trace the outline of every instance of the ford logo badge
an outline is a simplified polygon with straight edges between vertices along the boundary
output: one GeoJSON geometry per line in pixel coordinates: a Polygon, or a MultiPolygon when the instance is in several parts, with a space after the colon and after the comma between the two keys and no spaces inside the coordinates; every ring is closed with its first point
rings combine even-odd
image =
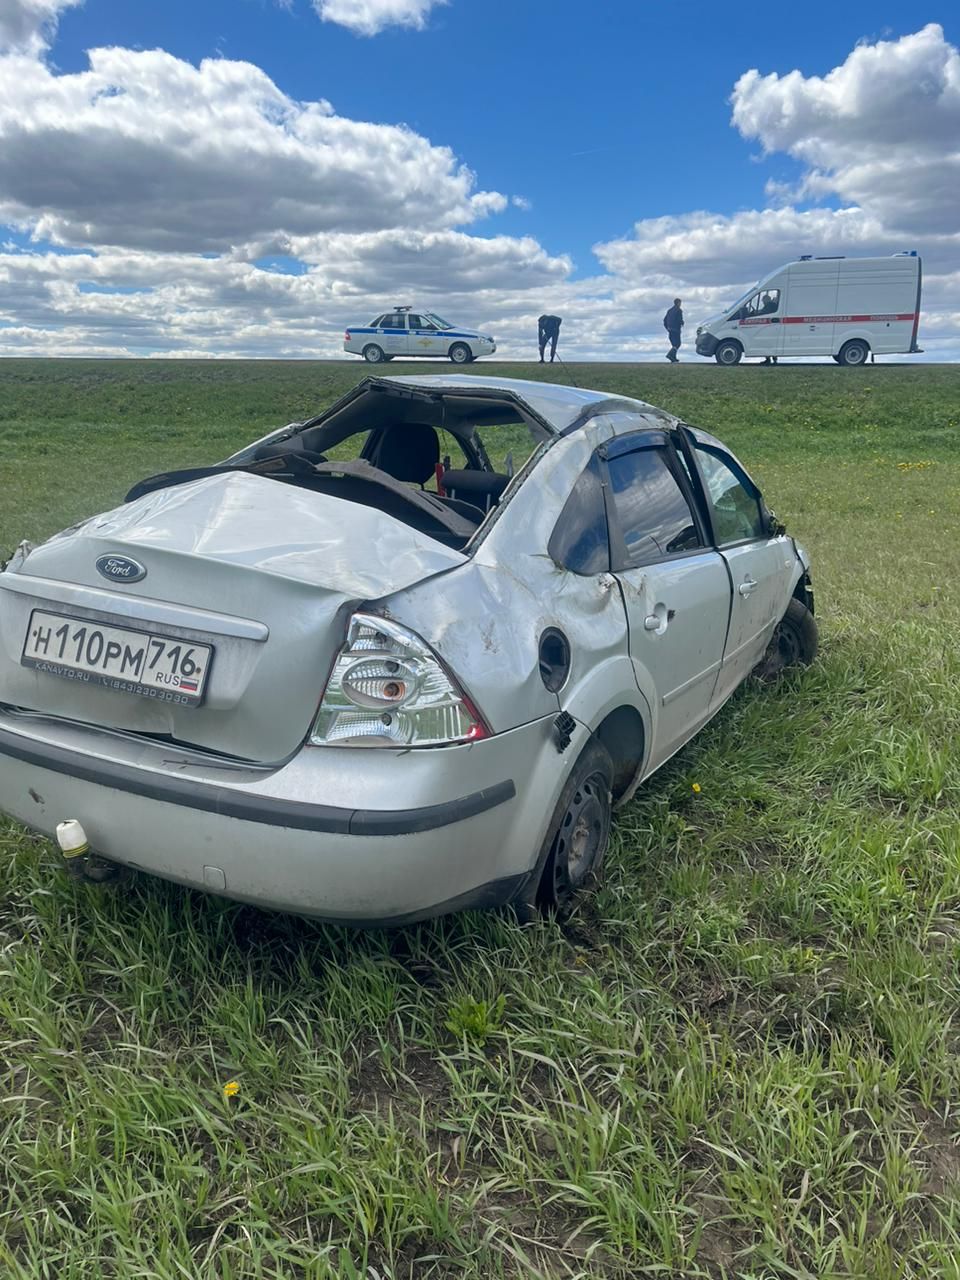
{"type": "Polygon", "coordinates": [[[120,555],[105,555],[96,560],[96,570],[105,578],[112,581],[132,583],[143,579],[147,572],[146,568],[134,559],[120,555]]]}

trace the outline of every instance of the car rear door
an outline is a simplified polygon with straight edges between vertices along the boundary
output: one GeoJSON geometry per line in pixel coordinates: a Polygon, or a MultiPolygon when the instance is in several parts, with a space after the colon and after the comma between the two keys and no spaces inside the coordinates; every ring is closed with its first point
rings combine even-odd
{"type": "Polygon", "coordinates": [[[791,542],[785,535],[774,533],[759,491],[738,461],[710,436],[684,428],[684,435],[691,448],[690,463],[701,488],[714,542],[728,568],[732,587],[732,606],[721,671],[714,693],[715,707],[724,701],[761,660],[774,628],[784,614],[789,600],[796,556],[791,542]]]}
{"type": "Polygon", "coordinates": [[[628,621],[630,652],[634,663],[648,673],[656,692],[654,740],[650,754],[650,768],[659,766],[700,728],[710,715],[711,699],[721,664],[731,605],[730,579],[722,556],[708,545],[702,518],[694,509],[689,478],[665,433],[652,432],[613,441],[602,450],[606,469],[612,569],[621,586],[628,621]]]}
{"type": "Polygon", "coordinates": [[[379,336],[378,340],[386,354],[396,356],[405,356],[409,354],[409,342],[406,313],[388,313],[383,316],[378,331],[379,336]]]}
{"type": "Polygon", "coordinates": [[[837,349],[834,342],[839,272],[839,260],[827,259],[795,264],[789,268],[783,318],[783,355],[831,355],[837,349]]]}

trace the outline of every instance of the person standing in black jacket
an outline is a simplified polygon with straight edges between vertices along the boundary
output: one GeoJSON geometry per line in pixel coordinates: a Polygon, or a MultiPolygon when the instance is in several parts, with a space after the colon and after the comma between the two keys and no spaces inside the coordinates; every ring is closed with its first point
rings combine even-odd
{"type": "Polygon", "coordinates": [[[562,319],[557,316],[545,314],[540,316],[538,320],[538,342],[540,354],[540,363],[544,363],[544,353],[548,340],[551,344],[550,362],[554,361],[562,319]]]}
{"type": "Polygon", "coordinates": [[[672,306],[665,314],[663,320],[664,327],[668,333],[671,347],[665,358],[670,362],[677,363],[677,352],[681,344],[681,333],[684,321],[681,303],[681,299],[675,298],[672,306]]]}

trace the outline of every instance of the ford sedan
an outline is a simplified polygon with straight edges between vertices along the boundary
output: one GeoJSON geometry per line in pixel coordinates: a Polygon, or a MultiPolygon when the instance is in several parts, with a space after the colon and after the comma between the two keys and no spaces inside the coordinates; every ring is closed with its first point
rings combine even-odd
{"type": "Polygon", "coordinates": [[[562,907],[600,870],[615,809],[710,720],[751,673],[811,661],[818,647],[808,557],[770,511],[744,465],[714,436],[641,401],[541,382],[455,376],[367,379],[319,416],[282,428],[217,465],[156,475],[135,485],[124,504],[33,547],[23,542],[0,576],[0,809],[52,838],[91,876],[120,864],[243,901],[329,920],[364,924],[408,922],[464,908],[513,903],[520,915],[562,907]]]}

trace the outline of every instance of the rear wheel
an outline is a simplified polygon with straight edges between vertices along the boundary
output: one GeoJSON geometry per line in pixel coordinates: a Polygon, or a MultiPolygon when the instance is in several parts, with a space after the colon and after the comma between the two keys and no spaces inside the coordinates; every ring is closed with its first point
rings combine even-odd
{"type": "Polygon", "coordinates": [[[381,347],[376,344],[369,344],[362,350],[363,358],[370,363],[379,363],[384,362],[386,358],[385,353],[381,347]]]}
{"type": "Polygon", "coordinates": [[[464,364],[469,363],[472,359],[472,353],[469,347],[463,343],[454,343],[449,350],[449,358],[456,364],[464,364]]]}
{"type": "Polygon", "coordinates": [[[597,741],[593,741],[585,749],[573,768],[559,800],[538,863],[542,868],[536,892],[536,906],[543,912],[564,911],[570,907],[575,896],[592,874],[599,870],[609,840],[612,808],[613,763],[607,750],[597,741]]]}
{"type": "Polygon", "coordinates": [[[837,358],[839,363],[844,366],[855,367],[865,364],[869,354],[869,346],[864,340],[851,340],[843,344],[837,358]]]}
{"type": "Polygon", "coordinates": [[[743,355],[743,348],[737,340],[728,339],[721,342],[717,347],[715,353],[715,359],[718,364],[726,366],[733,366],[740,362],[743,355]]]}
{"type": "Polygon", "coordinates": [[[753,673],[763,680],[774,680],[789,667],[812,664],[818,650],[818,628],[813,614],[801,600],[792,598],[784,616],[774,631],[763,658],[753,673]]]}

